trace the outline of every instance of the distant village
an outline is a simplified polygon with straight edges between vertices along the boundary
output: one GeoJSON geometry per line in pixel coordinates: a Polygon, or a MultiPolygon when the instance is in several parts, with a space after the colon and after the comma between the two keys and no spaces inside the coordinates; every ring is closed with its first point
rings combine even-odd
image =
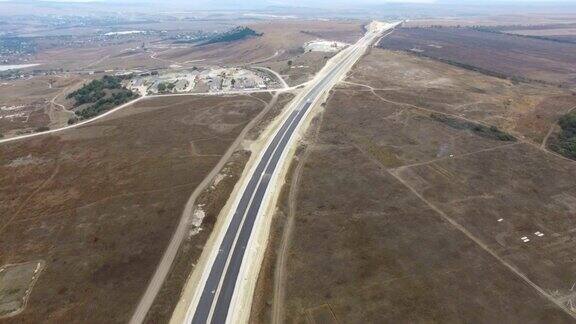
{"type": "Polygon", "coordinates": [[[256,69],[233,68],[215,67],[217,68],[196,69],[174,72],[160,73],[156,71],[135,74],[135,76],[125,81],[125,87],[142,95],[176,93],[207,92],[215,93],[219,92],[253,90],[262,90],[279,87],[278,81],[267,72],[256,69]]]}

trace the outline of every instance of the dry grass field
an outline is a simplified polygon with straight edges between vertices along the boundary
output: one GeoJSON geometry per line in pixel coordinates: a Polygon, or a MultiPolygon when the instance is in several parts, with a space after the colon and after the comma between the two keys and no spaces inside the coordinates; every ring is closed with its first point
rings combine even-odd
{"type": "MultiPolygon", "coordinates": [[[[34,287],[23,313],[3,321],[7,323],[84,323],[88,322],[125,323],[129,318],[163,253],[191,193],[218,161],[248,122],[265,107],[262,100],[246,96],[229,97],[168,97],[145,100],[94,123],[52,135],[0,145],[0,265],[42,260],[46,265],[34,287]]],[[[208,228],[189,239],[194,245],[202,245],[209,232],[208,228]]],[[[202,249],[195,249],[190,257],[197,257],[202,249]]]]}
{"type": "Polygon", "coordinates": [[[52,48],[40,51],[36,56],[36,60],[43,64],[38,68],[58,70],[60,69],[74,71],[78,70],[93,71],[118,70],[144,68],[164,68],[169,66],[170,62],[155,59],[150,57],[155,52],[151,49],[147,52],[138,48],[145,42],[141,41],[132,41],[119,44],[109,44],[105,42],[95,43],[81,48],[67,47],[62,47],[52,48]]]}
{"type": "Polygon", "coordinates": [[[0,133],[5,137],[9,137],[21,133],[33,132],[40,127],[44,127],[57,128],[65,125],[72,114],[64,108],[71,107],[65,98],[67,93],[76,87],[80,87],[84,80],[81,76],[71,75],[67,75],[62,77],[52,76],[41,76],[28,79],[21,79],[3,82],[0,87],[0,133]],[[19,107],[12,110],[10,107],[19,107]],[[11,116],[16,114],[19,116],[11,116]]]}
{"type": "Polygon", "coordinates": [[[530,13],[514,10],[514,13],[498,13],[498,9],[496,12],[477,15],[473,16],[467,15],[460,17],[456,16],[432,18],[412,19],[405,24],[410,27],[419,27],[442,26],[450,27],[461,26],[537,26],[544,25],[567,24],[573,23],[576,16],[574,13],[569,11],[559,12],[542,11],[537,13],[530,13]]]}
{"type": "Polygon", "coordinates": [[[299,85],[312,79],[318,71],[322,69],[326,63],[335,53],[315,52],[298,53],[288,59],[280,60],[275,60],[261,63],[260,65],[271,69],[277,72],[281,75],[288,85],[293,86],[299,85]]]}
{"type": "Polygon", "coordinates": [[[566,23],[562,24],[548,24],[540,25],[518,26],[500,26],[495,28],[498,30],[507,33],[528,36],[542,37],[560,40],[561,41],[572,41],[576,42],[576,24],[572,23],[566,23]]]}
{"type": "Polygon", "coordinates": [[[564,43],[545,40],[485,32],[464,28],[403,28],[383,40],[380,45],[385,49],[409,51],[426,56],[472,67],[481,70],[509,77],[540,80],[552,83],[569,84],[576,84],[576,44],[564,43]]]}
{"type": "MultiPolygon", "coordinates": [[[[354,69],[348,80],[334,91],[325,108],[318,136],[310,138],[296,190],[290,189],[288,200],[295,199],[292,212],[288,203],[281,204],[282,218],[292,217],[293,226],[286,251],[269,251],[262,270],[258,296],[263,296],[252,315],[255,321],[267,323],[276,306],[274,296],[281,290],[284,297],[279,304],[288,323],[428,322],[523,323],[570,323],[576,316],[576,294],[573,289],[576,260],[574,211],[576,198],[576,165],[541,148],[536,141],[546,128],[523,122],[551,100],[566,96],[562,91],[540,85],[518,84],[406,54],[374,49],[354,69]],[[276,253],[284,253],[286,276],[277,287],[277,278],[270,279],[276,253]],[[515,135],[518,139],[510,140],[478,131],[484,124],[515,135]],[[529,102],[516,105],[515,100],[530,97],[529,102]]],[[[557,110],[546,118],[555,119],[569,102],[554,101],[557,110]]],[[[278,246],[281,235],[272,237],[272,246],[278,246]]]]}
{"type": "Polygon", "coordinates": [[[339,21],[332,22],[316,21],[275,21],[255,24],[248,26],[256,31],[264,34],[260,37],[256,37],[237,42],[222,43],[171,50],[161,53],[158,57],[162,59],[181,62],[200,60],[202,64],[245,64],[253,62],[283,60],[304,52],[300,49],[306,42],[319,38],[325,38],[331,40],[352,42],[361,37],[363,33],[362,22],[356,21],[351,22],[339,21]]]}
{"type": "Polygon", "coordinates": [[[517,83],[480,74],[429,59],[398,52],[382,51],[375,51],[373,55],[366,56],[352,73],[348,81],[362,85],[349,84],[349,88],[371,92],[390,103],[399,103],[407,106],[416,105],[422,113],[439,112],[475,120],[487,125],[493,125],[518,137],[540,144],[551,127],[555,125],[559,117],[576,105],[576,98],[570,90],[534,83],[517,83]]]}

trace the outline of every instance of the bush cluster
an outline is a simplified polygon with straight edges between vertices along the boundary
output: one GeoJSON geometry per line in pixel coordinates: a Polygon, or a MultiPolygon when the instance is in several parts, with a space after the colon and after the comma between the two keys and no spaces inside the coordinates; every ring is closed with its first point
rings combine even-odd
{"type": "MultiPolygon", "coordinates": [[[[76,110],[76,116],[80,119],[85,119],[93,117],[102,113],[114,107],[125,103],[137,97],[137,94],[123,87],[121,83],[123,79],[122,77],[105,75],[101,80],[94,80],[68,95],[67,98],[73,98],[75,101],[74,106],[78,107],[85,104],[92,104],[84,108],[76,110]]],[[[77,121],[70,119],[69,125],[77,121]]]]}
{"type": "Polygon", "coordinates": [[[516,141],[515,137],[498,129],[496,126],[487,126],[480,124],[475,123],[464,120],[460,120],[453,118],[440,114],[433,113],[429,116],[435,121],[443,123],[453,128],[463,130],[468,130],[479,136],[496,140],[503,141],[516,141]]]}
{"type": "Polygon", "coordinates": [[[552,149],[563,155],[572,159],[576,159],[576,112],[571,112],[561,117],[558,123],[562,130],[558,137],[556,142],[551,145],[552,149]]]}

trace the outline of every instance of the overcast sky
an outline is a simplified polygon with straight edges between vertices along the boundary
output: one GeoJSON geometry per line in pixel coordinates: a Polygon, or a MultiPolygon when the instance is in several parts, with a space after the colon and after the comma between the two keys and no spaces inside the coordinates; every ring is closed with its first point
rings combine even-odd
{"type": "Polygon", "coordinates": [[[547,10],[561,10],[567,7],[576,8],[576,0],[0,0],[0,2],[27,3],[41,2],[46,5],[58,3],[77,3],[91,3],[108,4],[109,7],[98,5],[101,9],[106,8],[112,11],[137,10],[151,11],[160,8],[167,10],[211,10],[215,9],[234,10],[268,10],[280,7],[308,7],[329,10],[356,9],[369,11],[373,9],[386,10],[395,8],[399,6],[403,7],[411,13],[424,10],[445,10],[447,14],[465,10],[482,11],[501,8],[512,12],[525,10],[529,8],[533,11],[545,6],[547,10]],[[559,5],[550,5],[553,3],[559,3],[559,5]],[[127,7],[121,5],[128,5],[131,9],[127,7]],[[539,2],[544,6],[538,5],[539,2]]]}
{"type": "MultiPolygon", "coordinates": [[[[398,3],[443,3],[466,4],[473,4],[480,5],[484,3],[492,3],[496,2],[507,3],[533,3],[570,2],[570,0],[246,0],[242,1],[234,0],[37,0],[35,1],[50,2],[100,2],[123,3],[143,3],[168,4],[184,4],[194,6],[201,4],[205,4],[216,5],[224,3],[231,4],[238,4],[243,3],[247,4],[270,5],[281,5],[285,6],[296,5],[300,6],[304,5],[309,6],[329,5],[335,2],[353,4],[375,4],[398,3]]],[[[16,1],[14,0],[0,0],[1,1],[16,1]]]]}

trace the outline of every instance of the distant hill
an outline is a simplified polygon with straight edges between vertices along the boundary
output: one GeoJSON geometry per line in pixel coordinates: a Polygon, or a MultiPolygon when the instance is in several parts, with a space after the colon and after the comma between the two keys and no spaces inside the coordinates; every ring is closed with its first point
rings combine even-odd
{"type": "Polygon", "coordinates": [[[236,41],[244,39],[251,37],[258,37],[264,35],[261,33],[259,33],[250,28],[246,27],[237,27],[229,31],[215,35],[202,43],[200,44],[204,45],[225,42],[229,42],[236,41]]]}

